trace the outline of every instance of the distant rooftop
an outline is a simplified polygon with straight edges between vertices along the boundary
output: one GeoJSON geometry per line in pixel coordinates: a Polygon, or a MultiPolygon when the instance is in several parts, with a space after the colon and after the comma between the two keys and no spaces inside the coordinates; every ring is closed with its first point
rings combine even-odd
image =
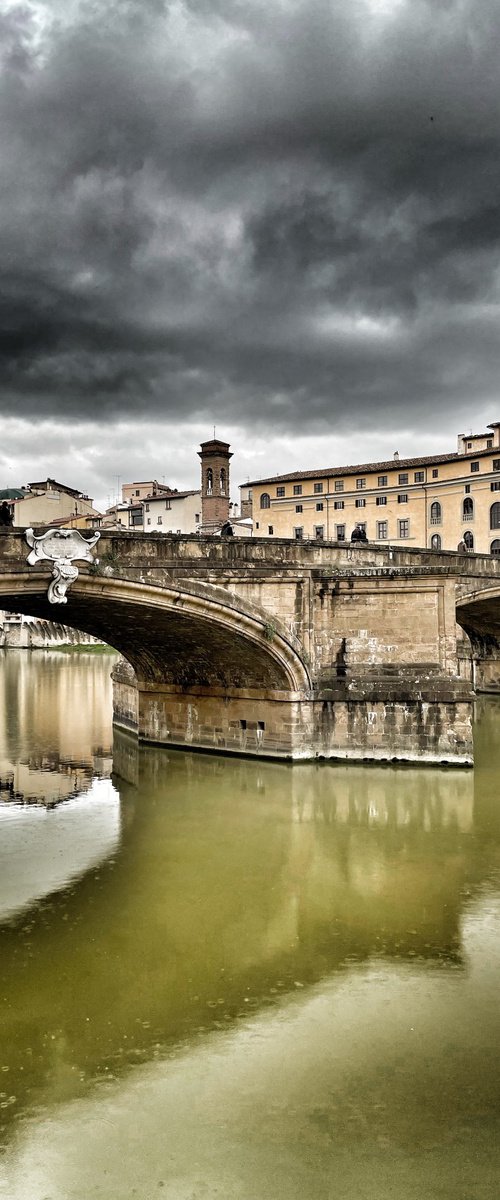
{"type": "MultiPolygon", "coordinates": [[[[468,461],[470,457],[456,452],[431,456],[423,456],[405,459],[396,457],[383,461],[291,472],[284,474],[261,478],[247,482],[241,486],[250,487],[262,484],[283,482],[297,480],[317,479],[331,477],[340,477],[348,475],[359,475],[380,472],[384,473],[393,470],[442,464],[450,462],[461,462],[468,461]]],[[[490,456],[494,450],[490,449],[475,452],[475,457],[490,456]]]]}

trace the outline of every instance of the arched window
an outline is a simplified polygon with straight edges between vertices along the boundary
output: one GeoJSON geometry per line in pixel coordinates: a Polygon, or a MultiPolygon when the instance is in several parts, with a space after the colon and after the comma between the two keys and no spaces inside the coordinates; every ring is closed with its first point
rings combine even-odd
{"type": "Polygon", "coordinates": [[[500,502],[496,502],[491,506],[490,511],[490,529],[500,529],[500,502]]]}
{"type": "Polygon", "coordinates": [[[430,507],[430,521],[431,525],[440,524],[442,520],[442,513],[441,504],[435,500],[430,507]]]}
{"type": "Polygon", "coordinates": [[[496,557],[500,557],[500,539],[496,539],[492,541],[490,548],[490,553],[496,557]]]}
{"type": "Polygon", "coordinates": [[[473,520],[474,516],[474,506],[472,498],[468,495],[463,501],[463,509],[462,516],[464,521],[468,521],[473,520]]]}
{"type": "Polygon", "coordinates": [[[441,536],[438,534],[433,534],[431,537],[431,548],[434,550],[441,550],[441,536]]]}
{"type": "Polygon", "coordinates": [[[224,468],[221,468],[220,473],[220,494],[225,496],[226,488],[226,472],[224,468]]]}
{"type": "Polygon", "coordinates": [[[266,509],[270,508],[270,495],[267,493],[262,493],[260,500],[260,505],[261,509],[266,509]]]}
{"type": "Polygon", "coordinates": [[[213,490],[213,472],[212,468],[208,468],[206,472],[206,487],[207,495],[212,494],[213,490]]]}
{"type": "Polygon", "coordinates": [[[463,540],[468,550],[472,550],[474,547],[474,539],[473,535],[470,530],[464,532],[463,540]]]}

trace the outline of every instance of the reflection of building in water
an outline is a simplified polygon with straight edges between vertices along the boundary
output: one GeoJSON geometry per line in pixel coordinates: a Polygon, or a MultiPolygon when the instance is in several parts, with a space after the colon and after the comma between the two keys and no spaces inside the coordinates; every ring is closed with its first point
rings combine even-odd
{"type": "Polygon", "coordinates": [[[110,672],[114,659],[110,656],[63,656],[49,652],[40,657],[11,652],[0,657],[0,774],[4,798],[13,793],[31,800],[47,798],[49,803],[76,795],[97,775],[109,775],[111,768],[112,738],[112,709],[110,672]]]}
{"type": "Polygon", "coordinates": [[[12,762],[7,758],[0,757],[0,802],[8,802],[21,804],[41,803],[48,807],[77,796],[86,790],[94,777],[110,777],[112,769],[112,758],[110,752],[93,756],[92,762],[63,761],[55,756],[30,757],[27,762],[12,762]]]}

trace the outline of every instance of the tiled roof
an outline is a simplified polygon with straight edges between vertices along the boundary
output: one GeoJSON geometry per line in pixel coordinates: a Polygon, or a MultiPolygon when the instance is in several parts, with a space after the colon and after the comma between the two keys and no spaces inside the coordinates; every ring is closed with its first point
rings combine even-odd
{"type": "Polygon", "coordinates": [[[152,494],[144,497],[143,500],[147,502],[167,499],[170,500],[182,499],[194,495],[201,495],[201,489],[193,489],[195,490],[177,491],[177,490],[162,494],[152,494]]]}
{"type": "Polygon", "coordinates": [[[261,484],[276,483],[298,480],[315,479],[330,477],[340,477],[348,475],[359,475],[381,472],[398,471],[408,468],[430,466],[452,462],[467,462],[471,457],[475,458],[496,452],[491,448],[483,451],[478,451],[472,455],[463,455],[456,452],[447,454],[402,459],[392,459],[385,461],[326,468],[321,468],[304,471],[297,471],[254,480],[242,485],[244,487],[253,487],[261,484]]]}

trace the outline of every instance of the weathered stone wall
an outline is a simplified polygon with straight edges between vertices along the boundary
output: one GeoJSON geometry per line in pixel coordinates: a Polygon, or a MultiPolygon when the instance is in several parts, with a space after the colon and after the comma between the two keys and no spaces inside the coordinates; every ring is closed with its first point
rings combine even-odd
{"type": "MultiPolygon", "coordinates": [[[[465,630],[482,616],[487,625],[500,602],[491,593],[500,590],[500,564],[495,559],[378,547],[356,547],[257,540],[161,536],[126,533],[104,534],[98,546],[100,563],[82,567],[64,610],[65,621],[113,644],[135,668],[136,677],[115,677],[117,720],[147,740],[293,758],[324,756],[416,761],[470,761],[472,697],[469,677],[459,664],[456,633],[456,593],[461,587],[462,623],[465,630]]],[[[46,618],[53,615],[45,593],[51,568],[42,562],[28,569],[23,536],[18,532],[0,537],[0,604],[46,618]]]]}
{"type": "Polygon", "coordinates": [[[115,717],[118,723],[129,729],[136,727],[141,739],[152,743],[246,755],[283,758],[296,761],[316,758],[390,762],[435,762],[466,765],[472,764],[471,704],[439,701],[376,702],[363,700],[324,701],[291,701],[283,697],[197,693],[185,694],[179,689],[154,688],[139,692],[137,715],[133,713],[134,689],[129,684],[115,682],[115,717]]]}

